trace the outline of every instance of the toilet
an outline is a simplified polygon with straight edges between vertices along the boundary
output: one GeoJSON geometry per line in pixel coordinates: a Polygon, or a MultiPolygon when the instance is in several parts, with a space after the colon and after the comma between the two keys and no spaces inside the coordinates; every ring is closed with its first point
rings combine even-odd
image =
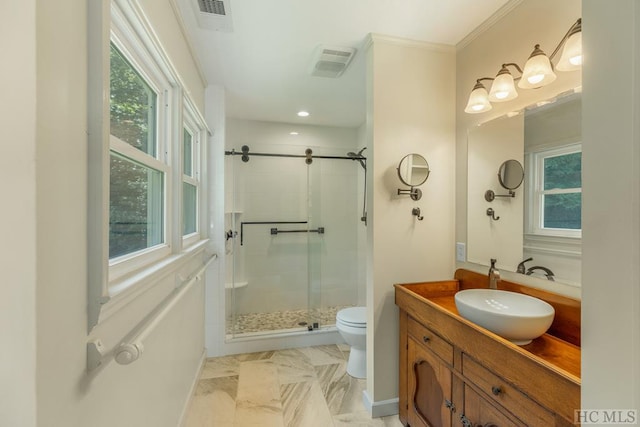
{"type": "Polygon", "coordinates": [[[350,307],[339,311],[336,316],[336,327],[342,337],[350,347],[350,354],[347,365],[347,372],[350,376],[361,379],[366,378],[366,307],[350,307]]]}

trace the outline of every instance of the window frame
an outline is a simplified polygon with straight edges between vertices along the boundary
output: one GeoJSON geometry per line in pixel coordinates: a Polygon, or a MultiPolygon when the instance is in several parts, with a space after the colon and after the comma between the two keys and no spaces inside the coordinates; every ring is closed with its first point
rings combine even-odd
{"type": "Polygon", "coordinates": [[[202,190],[202,160],[204,156],[204,145],[202,142],[206,137],[206,130],[197,122],[195,110],[189,101],[185,99],[183,105],[183,123],[180,141],[180,166],[181,184],[187,183],[196,187],[196,205],[195,207],[196,217],[195,221],[196,229],[193,233],[183,234],[184,220],[183,216],[184,196],[181,185],[181,198],[182,200],[180,216],[181,217],[180,232],[182,239],[182,246],[187,247],[195,243],[202,238],[202,207],[203,203],[202,190]],[[185,130],[191,134],[191,169],[192,175],[188,175],[184,173],[184,160],[183,156],[184,152],[184,132],[185,130]]]}
{"type": "Polygon", "coordinates": [[[572,154],[578,152],[582,153],[582,142],[576,142],[574,143],[551,147],[541,147],[525,155],[527,164],[528,174],[527,184],[528,202],[530,209],[526,209],[526,214],[527,234],[534,236],[542,236],[560,238],[577,239],[581,239],[582,235],[582,229],[546,228],[543,225],[544,213],[544,195],[561,194],[571,194],[582,193],[582,186],[578,188],[544,190],[544,160],[548,158],[572,154]]]}
{"type": "Polygon", "coordinates": [[[117,8],[113,8],[109,45],[113,45],[156,94],[155,157],[121,140],[109,132],[109,156],[113,152],[153,169],[160,171],[163,175],[163,222],[162,227],[163,243],[108,259],[108,283],[110,288],[119,279],[134,271],[161,260],[172,253],[171,234],[173,215],[170,205],[174,191],[171,178],[173,171],[170,155],[170,144],[171,128],[175,113],[172,100],[175,84],[163,71],[158,61],[150,54],[148,49],[119,12],[117,8]]]}

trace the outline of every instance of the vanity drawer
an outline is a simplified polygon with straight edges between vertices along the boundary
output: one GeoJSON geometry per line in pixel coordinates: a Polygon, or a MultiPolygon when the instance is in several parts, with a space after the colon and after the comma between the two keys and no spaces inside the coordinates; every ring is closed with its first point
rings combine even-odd
{"type": "Polygon", "coordinates": [[[462,356],[462,372],[465,377],[479,389],[486,393],[489,398],[498,403],[528,425],[535,426],[551,426],[555,425],[555,417],[548,411],[529,398],[523,393],[492,372],[482,366],[464,353],[462,356]]]}
{"type": "Polygon", "coordinates": [[[408,325],[408,333],[417,341],[433,352],[451,366],[453,363],[453,346],[431,330],[410,317],[409,316],[408,325]]]}

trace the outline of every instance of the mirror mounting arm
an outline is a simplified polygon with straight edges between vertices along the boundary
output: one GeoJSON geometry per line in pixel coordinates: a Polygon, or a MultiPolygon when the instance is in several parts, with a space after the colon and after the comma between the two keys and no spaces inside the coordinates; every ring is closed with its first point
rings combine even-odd
{"type": "Polygon", "coordinates": [[[497,194],[492,190],[487,190],[485,193],[484,197],[486,201],[491,202],[497,197],[507,197],[514,198],[516,194],[515,191],[511,190],[508,191],[508,194],[504,194],[504,195],[497,194]]]}
{"type": "Polygon", "coordinates": [[[397,195],[408,194],[412,200],[416,201],[420,200],[422,196],[422,192],[419,188],[413,187],[409,188],[411,189],[398,189],[397,191],[397,195]]]}

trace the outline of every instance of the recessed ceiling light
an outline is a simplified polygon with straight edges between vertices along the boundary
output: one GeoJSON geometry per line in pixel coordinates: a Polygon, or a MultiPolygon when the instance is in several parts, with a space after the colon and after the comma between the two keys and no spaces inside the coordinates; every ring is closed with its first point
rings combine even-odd
{"type": "Polygon", "coordinates": [[[300,117],[307,117],[309,116],[309,112],[305,111],[300,111],[296,114],[300,117]]]}
{"type": "Polygon", "coordinates": [[[293,131],[288,134],[292,135],[296,136],[294,135],[299,135],[299,133],[295,131],[293,131]]]}

